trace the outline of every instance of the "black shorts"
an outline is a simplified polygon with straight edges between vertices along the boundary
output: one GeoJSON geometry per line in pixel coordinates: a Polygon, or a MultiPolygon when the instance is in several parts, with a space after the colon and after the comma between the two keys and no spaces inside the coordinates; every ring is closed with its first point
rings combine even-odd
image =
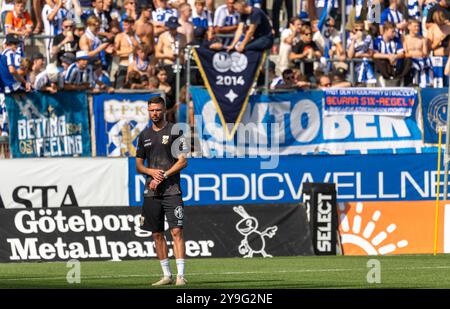
{"type": "Polygon", "coordinates": [[[164,196],[144,197],[144,203],[142,208],[141,229],[153,232],[163,232],[165,223],[165,216],[170,230],[171,229],[176,227],[183,228],[184,212],[184,207],[181,195],[170,195],[168,196],[164,196]]]}

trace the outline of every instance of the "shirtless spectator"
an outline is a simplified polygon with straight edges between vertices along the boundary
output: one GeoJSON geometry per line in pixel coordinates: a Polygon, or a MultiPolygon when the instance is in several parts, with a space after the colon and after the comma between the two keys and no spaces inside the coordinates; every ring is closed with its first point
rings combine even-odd
{"type": "Polygon", "coordinates": [[[154,53],[154,46],[155,42],[154,37],[154,30],[153,26],[151,22],[151,8],[149,4],[144,4],[140,6],[140,14],[139,18],[135,23],[135,33],[140,38],[141,44],[147,46],[150,54],[154,53]]]}
{"type": "Polygon", "coordinates": [[[167,82],[172,85],[174,81],[173,65],[175,64],[177,55],[177,51],[180,58],[180,63],[183,64],[184,62],[184,49],[186,46],[186,39],[185,35],[177,32],[177,28],[181,25],[178,22],[176,17],[171,17],[165,24],[168,29],[169,30],[160,35],[156,48],[156,57],[162,64],[168,75],[168,79],[167,82]]]}
{"type": "Polygon", "coordinates": [[[143,75],[144,76],[148,77],[152,76],[154,72],[154,68],[150,65],[149,56],[149,47],[146,45],[142,46],[137,46],[136,49],[135,56],[132,63],[129,65],[128,70],[128,74],[133,71],[134,72],[138,72],[142,78],[143,75]]]}
{"type": "Polygon", "coordinates": [[[372,64],[368,60],[372,58],[374,53],[373,48],[373,41],[370,35],[365,33],[364,28],[364,22],[360,21],[356,21],[354,25],[353,30],[347,43],[347,51],[349,59],[362,59],[363,61],[359,63],[356,63],[355,72],[356,78],[356,82],[362,84],[376,84],[376,77],[373,70],[372,64]]]}
{"type": "Polygon", "coordinates": [[[152,12],[152,17],[154,28],[155,36],[157,37],[166,31],[165,24],[171,17],[178,17],[178,15],[177,10],[170,8],[167,2],[167,0],[156,0],[156,4],[157,6],[156,10],[152,12]]]}
{"type": "Polygon", "coordinates": [[[182,4],[181,4],[178,10],[180,15],[178,21],[179,22],[181,26],[178,28],[178,32],[183,34],[186,36],[187,44],[191,43],[194,39],[194,27],[192,23],[190,20],[192,16],[192,10],[189,4],[185,3],[184,3],[182,4]]]}
{"type": "MultiPolygon", "coordinates": [[[[236,12],[234,8],[234,4],[235,0],[226,0],[224,4],[220,6],[215,10],[214,21],[214,27],[215,33],[222,34],[234,34],[237,30],[239,23],[240,19],[240,15],[236,12]]],[[[233,40],[229,38],[223,38],[222,42],[224,46],[228,46],[233,40]]]]}
{"type": "Polygon", "coordinates": [[[414,79],[418,75],[418,80],[414,81],[421,87],[426,87],[432,83],[433,77],[433,69],[431,61],[429,57],[428,46],[428,41],[419,34],[420,30],[420,22],[414,19],[410,21],[408,26],[409,34],[405,36],[404,43],[405,54],[405,58],[411,58],[412,62],[412,75],[414,79]]]}
{"type": "Polygon", "coordinates": [[[99,31],[101,26],[100,22],[98,18],[94,16],[90,16],[87,20],[87,28],[85,32],[81,37],[79,43],[80,50],[86,51],[89,58],[102,58],[102,53],[112,44],[109,42],[102,42],[98,36],[99,31]]]}
{"type": "Polygon", "coordinates": [[[301,25],[302,25],[301,21],[299,17],[292,17],[289,23],[289,28],[283,30],[281,34],[280,42],[279,55],[279,70],[283,73],[289,66],[289,55],[292,50],[292,47],[297,44],[300,40],[301,25]]]}
{"type": "Polygon", "coordinates": [[[116,55],[119,56],[119,67],[116,80],[116,88],[122,88],[125,83],[129,65],[133,62],[134,53],[136,49],[140,44],[138,38],[133,29],[134,23],[133,19],[129,18],[124,19],[122,24],[123,28],[123,32],[116,36],[114,44],[115,44],[116,55]]]}
{"type": "Polygon", "coordinates": [[[445,18],[445,14],[441,11],[436,11],[433,15],[433,20],[434,24],[428,29],[427,34],[427,38],[430,43],[430,51],[432,51],[434,56],[444,56],[448,55],[450,50],[449,46],[450,34],[450,21],[445,18]]]}

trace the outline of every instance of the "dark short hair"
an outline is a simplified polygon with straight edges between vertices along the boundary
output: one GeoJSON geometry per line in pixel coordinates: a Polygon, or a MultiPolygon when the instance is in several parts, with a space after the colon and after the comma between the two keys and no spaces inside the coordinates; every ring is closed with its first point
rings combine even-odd
{"type": "Polygon", "coordinates": [[[165,99],[160,96],[156,96],[151,98],[148,100],[148,105],[153,104],[161,104],[165,107],[166,103],[165,105],[165,99]]]}
{"type": "Polygon", "coordinates": [[[294,73],[292,69],[288,68],[289,69],[285,69],[282,73],[282,77],[285,78],[286,78],[287,75],[292,74],[294,73]]]}

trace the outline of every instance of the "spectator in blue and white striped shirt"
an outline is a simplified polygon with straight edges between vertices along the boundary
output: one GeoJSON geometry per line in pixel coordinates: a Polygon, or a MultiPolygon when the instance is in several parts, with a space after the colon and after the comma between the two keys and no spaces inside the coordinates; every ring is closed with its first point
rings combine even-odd
{"type": "Polygon", "coordinates": [[[389,22],[385,22],[383,35],[375,39],[374,44],[374,53],[373,57],[375,60],[375,65],[376,71],[380,73],[386,79],[391,79],[402,78],[409,73],[411,64],[410,59],[405,59],[405,54],[401,40],[395,35],[395,26],[389,22]]]}
{"type": "MultiPolygon", "coordinates": [[[[234,34],[237,30],[239,23],[240,19],[240,15],[235,11],[234,6],[234,0],[226,0],[225,4],[218,7],[215,12],[214,19],[214,29],[216,33],[223,34],[234,34]]],[[[232,42],[232,38],[224,39],[223,42],[224,46],[228,46],[232,42]]]]}
{"type": "Polygon", "coordinates": [[[192,16],[192,22],[194,26],[194,29],[199,28],[203,28],[208,29],[207,32],[207,36],[208,40],[211,40],[213,36],[214,32],[213,31],[213,25],[212,16],[211,12],[206,9],[205,10],[206,4],[206,0],[195,0],[195,8],[193,9],[192,16]]]}
{"type": "Polygon", "coordinates": [[[18,47],[22,42],[16,35],[12,34],[6,35],[5,48],[2,52],[0,58],[0,90],[6,93],[12,93],[22,89],[22,84],[27,92],[31,90],[31,84],[24,79],[18,72],[15,62],[15,57],[18,47]]]}
{"type": "Polygon", "coordinates": [[[380,29],[380,33],[383,34],[384,29],[384,25],[386,22],[390,22],[396,26],[396,34],[399,38],[403,33],[404,31],[407,27],[407,23],[403,15],[399,10],[398,8],[399,4],[399,0],[390,0],[389,3],[390,3],[389,7],[384,10],[381,15],[380,29]]]}
{"type": "Polygon", "coordinates": [[[177,10],[170,8],[167,2],[167,0],[157,0],[157,6],[156,10],[152,12],[152,16],[155,36],[157,37],[161,34],[166,31],[165,24],[169,19],[171,17],[177,17],[178,19],[178,14],[177,10]]]}
{"type": "MultiPolygon", "coordinates": [[[[46,0],[46,3],[43,8],[42,13],[42,18],[44,26],[44,34],[47,36],[53,37],[61,33],[62,33],[63,29],[62,25],[66,15],[67,15],[67,11],[63,7],[63,0],[52,1],[54,0],[46,0]]],[[[51,57],[51,48],[53,39],[49,38],[45,39],[46,51],[46,59],[49,64],[51,57]]]]}
{"type": "Polygon", "coordinates": [[[86,90],[91,88],[91,85],[94,80],[93,75],[93,69],[91,65],[89,65],[89,60],[91,59],[86,51],[78,51],[76,54],[76,62],[69,66],[64,79],[64,90],[86,90]]]}

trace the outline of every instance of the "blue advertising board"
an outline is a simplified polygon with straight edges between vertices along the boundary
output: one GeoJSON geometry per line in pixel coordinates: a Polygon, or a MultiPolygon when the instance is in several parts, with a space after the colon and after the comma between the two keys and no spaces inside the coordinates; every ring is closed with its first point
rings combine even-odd
{"type": "MultiPolygon", "coordinates": [[[[437,154],[427,154],[368,155],[324,156],[279,156],[278,166],[271,170],[260,168],[264,159],[259,158],[233,159],[217,159],[195,158],[188,159],[188,167],[181,173],[181,179],[183,198],[186,205],[199,205],[249,203],[273,203],[296,202],[301,201],[302,183],[307,182],[331,182],[336,183],[338,201],[390,201],[435,199],[436,195],[437,171],[437,154]]],[[[144,176],[136,174],[134,158],[129,158],[129,168],[130,206],[141,206],[144,181],[144,176]]]]}

